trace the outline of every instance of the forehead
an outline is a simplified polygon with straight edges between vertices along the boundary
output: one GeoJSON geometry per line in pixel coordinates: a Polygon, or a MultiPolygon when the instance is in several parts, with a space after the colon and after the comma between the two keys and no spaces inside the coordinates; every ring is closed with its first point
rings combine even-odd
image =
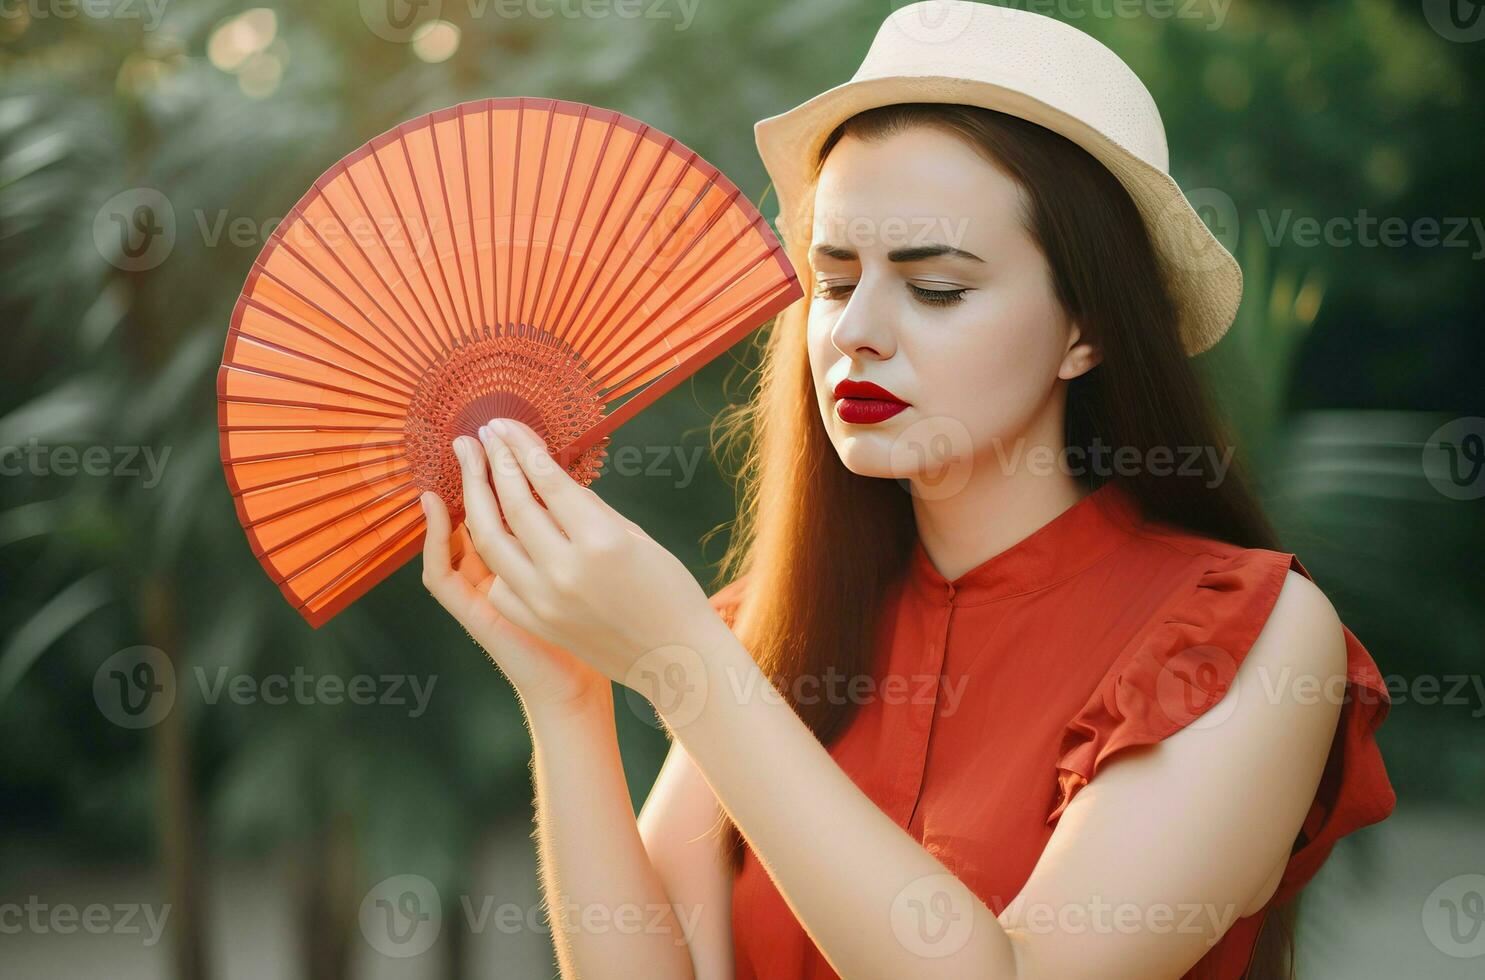
{"type": "Polygon", "coordinates": [[[979,254],[1021,233],[1022,191],[1013,179],[962,138],[934,127],[917,126],[871,142],[847,135],[838,142],[824,162],[815,192],[812,244],[827,243],[863,251],[889,249],[932,243],[951,244],[979,254]]]}

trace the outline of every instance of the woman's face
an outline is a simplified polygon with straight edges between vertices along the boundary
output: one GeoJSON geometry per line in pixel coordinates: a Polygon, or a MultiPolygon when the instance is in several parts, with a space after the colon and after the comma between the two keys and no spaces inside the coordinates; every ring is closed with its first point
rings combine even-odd
{"type": "Polygon", "coordinates": [[[809,358],[823,420],[835,448],[847,468],[858,475],[907,479],[920,491],[944,477],[946,466],[971,463],[1012,468],[1034,444],[1062,445],[1062,383],[1093,367],[1098,358],[1057,303],[1046,261],[1021,223],[1021,193],[1015,182],[956,135],[921,125],[873,143],[845,136],[827,156],[817,187],[810,259],[809,358]],[[835,398],[837,385],[844,380],[872,382],[908,406],[893,413],[891,402],[835,398]]]}

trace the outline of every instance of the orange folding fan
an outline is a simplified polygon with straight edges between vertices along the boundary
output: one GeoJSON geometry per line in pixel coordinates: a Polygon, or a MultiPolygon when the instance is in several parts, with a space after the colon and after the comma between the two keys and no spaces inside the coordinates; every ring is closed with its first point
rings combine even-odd
{"type": "Polygon", "coordinates": [[[296,609],[317,628],[420,551],[424,529],[419,493],[436,491],[462,521],[461,484],[451,441],[496,416],[521,420],[543,436],[560,464],[585,486],[597,477],[611,432],[803,294],[767,221],[725,176],[675,139],[622,114],[571,101],[507,97],[466,103],[408,121],[352,152],[322,175],[279,224],[252,268],[233,314],[218,380],[220,444],[226,476],[253,552],[296,609]]]}

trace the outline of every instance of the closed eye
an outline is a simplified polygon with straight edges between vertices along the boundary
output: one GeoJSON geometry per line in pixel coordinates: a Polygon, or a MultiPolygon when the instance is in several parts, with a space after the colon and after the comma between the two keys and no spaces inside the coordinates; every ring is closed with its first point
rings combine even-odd
{"type": "MultiPolygon", "coordinates": [[[[926,305],[940,306],[951,305],[961,301],[965,293],[969,292],[969,286],[950,289],[927,289],[911,283],[906,283],[910,293],[916,299],[926,305]]],[[[839,299],[850,291],[855,285],[850,283],[834,285],[819,282],[813,296],[828,299],[839,299]]]]}

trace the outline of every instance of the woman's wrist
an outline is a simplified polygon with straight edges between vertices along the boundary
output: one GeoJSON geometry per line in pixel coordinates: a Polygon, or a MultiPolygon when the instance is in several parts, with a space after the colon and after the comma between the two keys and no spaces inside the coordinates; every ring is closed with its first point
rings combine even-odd
{"type": "Polygon", "coordinates": [[[548,699],[526,696],[518,690],[517,695],[528,722],[534,733],[553,725],[567,727],[591,723],[601,726],[613,726],[614,699],[611,684],[604,678],[578,694],[558,699],[548,699]]]}
{"type": "Polygon", "coordinates": [[[650,700],[667,728],[675,735],[711,715],[716,715],[725,702],[737,702],[759,695],[759,685],[768,683],[737,636],[720,618],[715,616],[701,627],[692,639],[683,644],[665,647],[653,652],[643,676],[647,682],[641,693],[650,700]]]}

